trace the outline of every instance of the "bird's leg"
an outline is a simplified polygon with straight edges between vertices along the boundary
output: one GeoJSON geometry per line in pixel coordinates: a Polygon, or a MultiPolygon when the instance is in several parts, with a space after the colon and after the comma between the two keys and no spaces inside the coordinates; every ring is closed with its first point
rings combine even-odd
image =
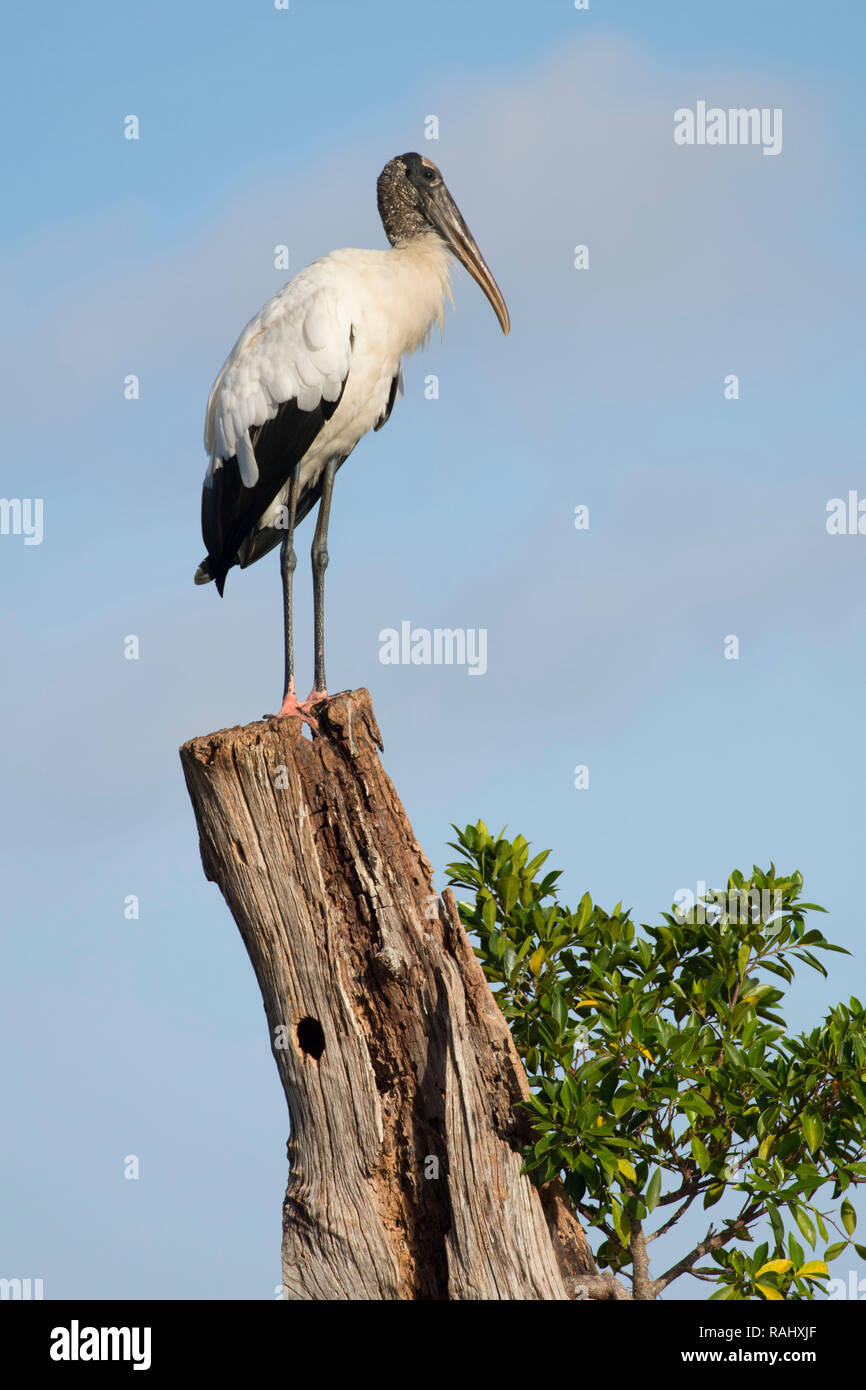
{"type": "Polygon", "coordinates": [[[327,698],[324,657],[324,576],[328,563],[327,535],[333,486],[338,461],[335,456],[327,461],[323,474],[321,496],[316,529],[311,551],[314,593],[314,688],[301,708],[308,712],[317,701],[327,698]]]}
{"type": "Polygon", "coordinates": [[[297,715],[302,718],[306,717],[297,699],[294,676],[292,587],[297,560],[293,542],[299,478],[299,465],[295,465],[291,476],[288,506],[288,520],[287,529],[280,549],[283,598],[285,652],[285,675],[283,704],[279,712],[280,716],[297,715]]]}

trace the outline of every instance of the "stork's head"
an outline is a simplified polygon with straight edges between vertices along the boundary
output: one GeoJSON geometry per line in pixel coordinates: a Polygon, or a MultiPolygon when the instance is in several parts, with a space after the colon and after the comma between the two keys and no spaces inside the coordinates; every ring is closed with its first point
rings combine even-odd
{"type": "Polygon", "coordinates": [[[417,153],[407,153],[392,159],[380,174],[377,185],[378,207],[386,234],[392,245],[404,244],[420,236],[436,233],[484,291],[496,314],[504,333],[508,334],[510,326],[509,314],[500,290],[446,185],[437,166],[417,153]]]}

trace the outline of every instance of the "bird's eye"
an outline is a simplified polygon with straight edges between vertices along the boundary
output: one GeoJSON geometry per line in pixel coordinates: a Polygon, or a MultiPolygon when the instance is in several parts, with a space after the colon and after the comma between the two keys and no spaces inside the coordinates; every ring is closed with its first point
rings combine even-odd
{"type": "Polygon", "coordinates": [[[424,167],[423,172],[424,177],[428,180],[432,180],[434,177],[434,171],[428,167],[424,167]]]}

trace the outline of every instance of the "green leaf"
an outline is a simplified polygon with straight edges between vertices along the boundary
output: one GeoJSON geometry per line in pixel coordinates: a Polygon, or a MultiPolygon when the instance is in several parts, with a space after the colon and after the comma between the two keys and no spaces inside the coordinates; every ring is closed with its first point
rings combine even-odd
{"type": "Polygon", "coordinates": [[[716,1112],[702,1096],[693,1091],[684,1093],[680,1099],[679,1108],[689,1115],[696,1114],[708,1117],[715,1118],[716,1112]]]}
{"type": "Polygon", "coordinates": [[[834,1243],[826,1248],[824,1254],[824,1258],[825,1262],[829,1262],[837,1258],[842,1252],[848,1248],[848,1241],[840,1241],[834,1243]]]}
{"type": "Polygon", "coordinates": [[[811,1220],[803,1208],[797,1206],[794,1210],[795,1220],[801,1232],[812,1248],[814,1248],[816,1243],[816,1234],[814,1226],[811,1220]]]}
{"type": "Polygon", "coordinates": [[[784,1242],[784,1224],[780,1214],[776,1206],[773,1203],[767,1202],[767,1210],[774,1236],[778,1244],[782,1246],[784,1242]]]}
{"type": "Polygon", "coordinates": [[[568,1009],[565,1001],[562,995],[558,994],[553,1000],[551,1008],[551,1012],[552,1016],[556,1022],[561,1033],[564,1029],[567,1021],[568,1013],[568,1009]]]}
{"type": "Polygon", "coordinates": [[[520,884],[517,875],[511,874],[506,879],[502,889],[502,897],[504,910],[506,915],[510,914],[518,899],[520,888],[520,884]]]}
{"type": "Polygon", "coordinates": [[[630,1235],[630,1223],[621,1206],[613,1197],[611,1200],[611,1218],[616,1233],[622,1245],[628,1247],[630,1235]]]}
{"type": "Polygon", "coordinates": [[[791,1232],[788,1233],[788,1253],[793,1262],[797,1267],[805,1262],[805,1255],[803,1250],[791,1232]]]}
{"type": "Polygon", "coordinates": [[[660,1168],[656,1168],[647,1187],[645,1197],[647,1207],[649,1212],[653,1211],[658,1203],[661,1191],[662,1172],[660,1168]]]}
{"type": "Polygon", "coordinates": [[[525,867],[525,873],[527,877],[531,879],[547,859],[551,851],[546,849],[530,861],[525,867]]]}
{"type": "Polygon", "coordinates": [[[805,1112],[802,1118],[802,1129],[810,1153],[815,1153],[823,1141],[824,1135],[824,1126],[820,1117],[815,1110],[805,1112]]]}
{"type": "Polygon", "coordinates": [[[760,1114],[756,1125],[756,1134],[758,1139],[762,1140],[775,1123],[777,1116],[777,1105],[770,1105],[760,1114]]]}
{"type": "Polygon", "coordinates": [[[710,1163],[710,1159],[707,1150],[702,1142],[699,1138],[694,1137],[691,1142],[691,1152],[703,1174],[708,1170],[710,1163]]]}
{"type": "Polygon", "coordinates": [[[592,914],[592,902],[588,892],[581,897],[576,916],[576,929],[578,933],[585,927],[592,914]]]}
{"type": "Polygon", "coordinates": [[[852,1235],[856,1227],[856,1213],[850,1201],[846,1198],[842,1203],[840,1212],[842,1224],[847,1234],[852,1235]]]}

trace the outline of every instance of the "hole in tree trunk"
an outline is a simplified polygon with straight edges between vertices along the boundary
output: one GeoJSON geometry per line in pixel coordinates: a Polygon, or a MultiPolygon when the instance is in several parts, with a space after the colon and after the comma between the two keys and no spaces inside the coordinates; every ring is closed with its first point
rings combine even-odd
{"type": "Polygon", "coordinates": [[[311,1056],[318,1061],[325,1049],[325,1039],[323,1030],[318,1020],[311,1017],[306,1017],[299,1022],[297,1029],[297,1040],[302,1051],[306,1054],[311,1056]]]}

